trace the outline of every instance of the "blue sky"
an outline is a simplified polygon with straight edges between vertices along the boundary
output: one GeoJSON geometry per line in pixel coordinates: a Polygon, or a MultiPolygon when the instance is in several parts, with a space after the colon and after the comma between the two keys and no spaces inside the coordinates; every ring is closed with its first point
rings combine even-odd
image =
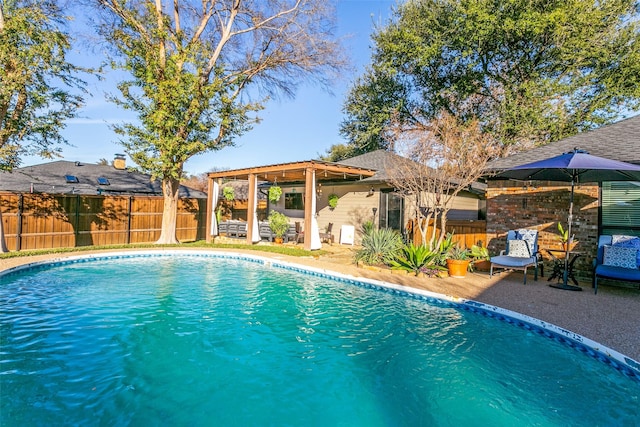
{"type": "MultiPolygon", "coordinates": [[[[348,36],[344,44],[352,62],[353,73],[347,74],[331,88],[333,95],[318,87],[300,86],[295,98],[270,102],[260,114],[262,122],[236,141],[235,146],[193,157],[186,164],[185,171],[191,175],[206,172],[214,168],[238,168],[313,159],[324,153],[333,144],[345,142],[339,134],[339,126],[342,119],[342,105],[350,84],[370,61],[370,35],[375,23],[386,22],[393,6],[397,3],[393,0],[337,0],[338,36],[348,36]]],[[[79,113],[80,117],[69,121],[63,133],[70,145],[63,147],[63,160],[97,163],[101,158],[111,161],[116,153],[123,153],[123,147],[118,144],[118,138],[109,128],[109,124],[133,117],[105,100],[104,92],[116,83],[110,80],[99,82],[94,79],[87,79],[92,96],[87,98],[85,107],[79,113]]],[[[29,157],[23,159],[23,166],[46,162],[40,158],[29,157]]],[[[95,55],[85,53],[76,52],[78,59],[95,60],[95,55]]]]}

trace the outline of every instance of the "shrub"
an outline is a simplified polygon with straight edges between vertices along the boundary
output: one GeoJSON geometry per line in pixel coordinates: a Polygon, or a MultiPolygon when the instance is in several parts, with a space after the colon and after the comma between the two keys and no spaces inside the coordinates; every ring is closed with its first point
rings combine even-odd
{"type": "Polygon", "coordinates": [[[339,196],[336,194],[330,194],[328,197],[328,204],[331,209],[334,209],[337,205],[339,200],[339,196]]]}
{"type": "Polygon", "coordinates": [[[362,241],[362,249],[357,251],[354,258],[356,262],[362,262],[371,265],[378,265],[383,264],[388,265],[400,255],[404,246],[401,235],[397,231],[386,228],[374,230],[368,234],[364,235],[362,241]]]}
{"type": "Polygon", "coordinates": [[[272,186],[269,188],[268,197],[269,201],[274,203],[278,202],[282,194],[282,190],[281,187],[277,186],[272,186]]]}
{"type": "Polygon", "coordinates": [[[487,248],[479,245],[473,245],[470,249],[470,256],[476,260],[489,260],[490,256],[487,248]]]}
{"type": "Polygon", "coordinates": [[[228,201],[233,201],[235,197],[235,195],[234,188],[230,187],[224,187],[223,190],[223,197],[228,201]]]}
{"type": "Polygon", "coordinates": [[[390,263],[393,269],[403,270],[412,272],[417,276],[420,271],[430,276],[437,275],[438,271],[446,270],[437,264],[440,256],[440,252],[421,245],[417,246],[412,243],[410,245],[406,246],[402,249],[402,255],[390,263]]]}
{"type": "Polygon", "coordinates": [[[467,249],[463,248],[456,244],[455,246],[454,246],[448,251],[447,256],[448,259],[459,260],[465,260],[469,259],[469,255],[470,255],[469,251],[467,249]]]}
{"type": "Polygon", "coordinates": [[[373,221],[369,220],[367,220],[362,223],[360,231],[363,236],[370,234],[371,232],[375,230],[375,225],[373,221]]]}
{"type": "Polygon", "coordinates": [[[281,238],[287,233],[289,226],[289,221],[287,216],[277,211],[272,210],[268,217],[269,227],[276,237],[281,238]]]}

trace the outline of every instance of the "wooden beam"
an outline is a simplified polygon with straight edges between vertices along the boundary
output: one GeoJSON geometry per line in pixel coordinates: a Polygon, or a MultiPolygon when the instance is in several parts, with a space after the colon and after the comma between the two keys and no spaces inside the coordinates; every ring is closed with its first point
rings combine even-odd
{"type": "Polygon", "coordinates": [[[211,243],[214,237],[211,235],[212,215],[215,209],[215,206],[213,206],[213,186],[214,178],[208,178],[207,204],[206,215],[206,226],[205,239],[206,243],[211,243]]]}
{"type": "Polygon", "coordinates": [[[311,231],[312,215],[316,214],[312,210],[312,203],[313,191],[316,191],[313,187],[313,169],[307,167],[305,177],[305,189],[304,212],[304,250],[311,250],[311,238],[312,240],[311,231]]]}
{"type": "Polygon", "coordinates": [[[256,195],[257,181],[257,176],[254,174],[250,174],[248,177],[248,195],[247,218],[247,231],[246,242],[249,246],[253,244],[252,238],[253,234],[253,221],[254,213],[256,209],[257,205],[256,195]]]}

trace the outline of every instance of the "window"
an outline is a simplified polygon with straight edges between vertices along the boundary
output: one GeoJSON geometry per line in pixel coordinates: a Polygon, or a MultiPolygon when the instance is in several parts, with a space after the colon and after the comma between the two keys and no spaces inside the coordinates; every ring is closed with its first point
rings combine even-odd
{"type": "Polygon", "coordinates": [[[73,175],[65,175],[66,182],[69,183],[79,183],[79,181],[77,177],[73,175]]]}
{"type": "Polygon", "coordinates": [[[298,210],[304,210],[304,204],[303,197],[302,193],[285,193],[285,209],[298,210]]]}
{"type": "Polygon", "coordinates": [[[110,185],[110,183],[108,179],[104,177],[98,177],[97,180],[98,184],[101,185],[110,185]]]}
{"type": "Polygon", "coordinates": [[[640,235],[640,182],[604,182],[602,185],[602,218],[601,220],[602,234],[629,234],[640,235]]]}

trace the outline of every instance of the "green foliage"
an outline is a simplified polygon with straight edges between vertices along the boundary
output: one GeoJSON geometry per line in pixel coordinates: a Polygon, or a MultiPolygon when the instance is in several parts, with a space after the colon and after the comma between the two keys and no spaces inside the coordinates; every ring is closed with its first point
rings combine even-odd
{"type": "Polygon", "coordinates": [[[410,96],[405,87],[379,68],[368,68],[364,75],[357,79],[350,90],[344,103],[343,111],[346,117],[341,123],[340,134],[349,141],[346,150],[353,156],[380,149],[389,149],[391,140],[385,131],[395,114],[409,114],[405,107],[406,101],[410,96]]]}
{"type": "Polygon", "coordinates": [[[275,203],[279,201],[282,194],[282,190],[281,187],[277,186],[272,186],[269,188],[268,197],[269,201],[275,203]]]}
{"type": "Polygon", "coordinates": [[[101,0],[103,23],[99,30],[114,52],[111,63],[112,68],[124,70],[130,77],[118,84],[120,94],[109,99],[137,116],[136,121],[112,126],[130,158],[144,171],[161,180],[168,221],[163,220],[159,242],[164,243],[174,239],[169,228],[175,229],[175,207],[185,162],[194,156],[233,145],[237,138],[250,130],[258,120],[257,113],[263,109],[270,95],[293,95],[299,82],[310,80],[325,84],[332,80],[333,73],[342,69],[344,58],[332,33],[334,16],[322,0],[311,0],[291,4],[274,0],[255,2],[205,2],[199,7],[186,0],[167,2],[144,0],[101,0]]]}
{"type": "Polygon", "coordinates": [[[286,234],[289,228],[289,220],[287,216],[277,211],[273,210],[269,213],[268,219],[269,227],[276,237],[281,238],[286,234]]]}
{"type": "Polygon", "coordinates": [[[20,165],[20,157],[24,155],[36,155],[46,158],[56,157],[60,150],[59,144],[66,142],[60,132],[64,128],[66,120],[75,116],[83,101],[77,90],[84,91],[85,84],[78,76],[78,72],[87,71],[68,63],[66,56],[70,48],[69,36],[61,29],[67,19],[55,3],[9,0],[0,3],[0,170],[11,170],[20,165]],[[77,89],[73,94],[71,89],[77,89]]]}
{"type": "Polygon", "coordinates": [[[589,0],[537,2],[479,0],[470,2],[452,2],[448,0],[405,1],[398,6],[389,24],[374,33],[372,65],[352,88],[344,107],[346,118],[340,130],[355,149],[384,148],[390,139],[384,130],[393,117],[406,126],[427,125],[444,110],[465,121],[476,116],[483,125],[483,129],[505,145],[542,145],[615,120],[627,111],[637,111],[640,107],[640,23],[636,0],[589,0]]]}
{"type": "Polygon", "coordinates": [[[567,243],[569,240],[569,232],[568,228],[567,230],[564,229],[561,222],[558,222],[557,227],[560,234],[560,239],[562,243],[567,243]]]}
{"type": "Polygon", "coordinates": [[[226,186],[228,187],[223,187],[223,197],[228,201],[233,201],[235,198],[235,192],[233,187],[230,187],[226,186]]]}
{"type": "Polygon", "coordinates": [[[404,245],[400,234],[394,230],[386,228],[381,228],[364,235],[362,239],[362,248],[356,251],[354,259],[356,263],[361,262],[370,265],[388,265],[400,255],[404,245]]]}
{"type": "Polygon", "coordinates": [[[338,206],[337,205],[339,200],[339,196],[337,194],[333,193],[328,196],[328,204],[331,209],[333,209],[338,206]]]}
{"type": "Polygon", "coordinates": [[[458,245],[454,245],[446,254],[447,259],[460,260],[465,260],[469,259],[470,255],[470,252],[466,249],[458,245]]]}
{"type": "Polygon", "coordinates": [[[406,246],[402,249],[402,255],[390,262],[392,269],[402,270],[412,272],[417,276],[420,272],[431,271],[446,270],[438,264],[440,253],[421,245],[416,246],[412,242],[410,245],[406,246]]]}
{"type": "Polygon", "coordinates": [[[487,248],[480,245],[473,245],[470,249],[470,254],[469,252],[470,257],[476,260],[489,260],[490,256],[487,248]]]}
{"type": "Polygon", "coordinates": [[[369,234],[375,230],[375,223],[371,220],[367,220],[362,223],[360,232],[363,236],[369,234]]]}
{"type": "Polygon", "coordinates": [[[327,148],[326,154],[319,158],[324,161],[335,162],[339,162],[342,160],[353,157],[357,155],[352,146],[345,144],[332,144],[328,150],[327,148]]]}

